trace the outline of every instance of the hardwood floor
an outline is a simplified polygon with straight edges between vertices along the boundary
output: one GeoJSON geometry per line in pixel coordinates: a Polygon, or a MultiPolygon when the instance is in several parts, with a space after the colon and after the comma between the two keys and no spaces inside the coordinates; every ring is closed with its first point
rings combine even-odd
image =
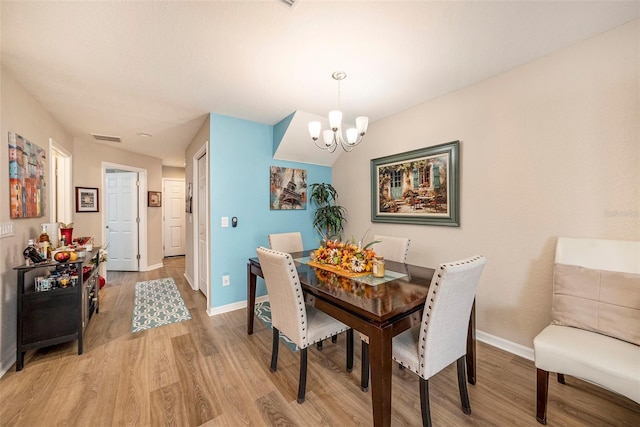
{"type": "MultiPolygon", "coordinates": [[[[372,422],[370,394],[359,389],[360,351],[357,341],[353,373],[345,372],[344,333],[335,345],[327,341],[322,351],[310,347],[306,402],[296,404],[299,356],[281,344],[277,373],[270,373],[271,331],[256,320],[254,336],[247,336],[245,309],[210,317],[205,312],[206,300],[200,292],[192,291],[183,277],[184,258],[165,259],[164,268],[145,273],[127,273],[109,272],[108,283],[101,291],[100,313],[93,317],[87,329],[84,354],[78,356],[75,342],[28,352],[23,371],[9,370],[0,381],[0,426],[121,426],[370,426],[372,422]],[[192,315],[192,320],[134,333],[130,332],[135,282],[164,277],[174,278],[192,315]]],[[[430,381],[432,419],[435,426],[538,426],[535,417],[535,369],[532,362],[478,342],[478,384],[469,388],[472,413],[469,417],[461,412],[454,364],[430,381]]],[[[569,376],[565,386],[558,384],[555,377],[550,383],[549,426],[640,426],[640,405],[569,376]]],[[[394,369],[392,426],[416,426],[421,424],[418,379],[411,372],[394,369]]]]}

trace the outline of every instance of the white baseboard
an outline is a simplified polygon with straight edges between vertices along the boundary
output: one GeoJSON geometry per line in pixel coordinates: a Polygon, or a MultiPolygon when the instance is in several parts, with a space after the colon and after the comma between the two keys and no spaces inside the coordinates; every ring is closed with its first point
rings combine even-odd
{"type": "Polygon", "coordinates": [[[2,377],[9,371],[16,361],[16,350],[15,346],[13,346],[13,350],[7,354],[7,355],[4,360],[0,363],[0,378],[2,377]]]}
{"type": "MultiPolygon", "coordinates": [[[[208,316],[212,316],[229,312],[237,310],[247,308],[247,300],[219,307],[211,308],[207,310],[208,316]]],[[[262,302],[264,301],[268,301],[268,295],[264,295],[266,296],[256,297],[256,303],[262,302]]]]}
{"type": "Polygon", "coordinates": [[[534,353],[533,349],[507,340],[487,333],[479,330],[476,330],[476,336],[477,340],[524,358],[533,361],[534,359],[534,353]]]}
{"type": "Polygon", "coordinates": [[[185,272],[183,275],[189,285],[190,286],[192,290],[196,290],[196,288],[194,286],[192,278],[190,277],[186,271],[185,272]]]}
{"type": "Polygon", "coordinates": [[[154,265],[148,266],[146,271],[149,271],[161,268],[163,267],[163,263],[159,263],[154,265]]]}

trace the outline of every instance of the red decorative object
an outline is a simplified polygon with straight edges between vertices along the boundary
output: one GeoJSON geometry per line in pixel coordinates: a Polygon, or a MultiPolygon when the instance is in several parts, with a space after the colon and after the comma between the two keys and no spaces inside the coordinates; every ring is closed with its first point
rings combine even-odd
{"type": "Polygon", "coordinates": [[[102,289],[104,286],[106,282],[105,278],[99,275],[99,289],[102,289]]]}
{"type": "Polygon", "coordinates": [[[72,238],[73,228],[61,228],[60,231],[61,235],[64,239],[66,245],[70,245],[72,242],[72,238]]]}

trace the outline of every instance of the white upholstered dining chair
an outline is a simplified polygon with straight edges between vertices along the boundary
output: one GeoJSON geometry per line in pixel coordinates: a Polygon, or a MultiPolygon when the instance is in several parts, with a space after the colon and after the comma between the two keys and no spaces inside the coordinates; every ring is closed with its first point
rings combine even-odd
{"type": "MultiPolygon", "coordinates": [[[[303,246],[302,237],[300,232],[288,232],[286,233],[279,233],[269,234],[268,237],[270,249],[291,254],[292,253],[303,252],[303,246]]],[[[313,297],[306,295],[304,300],[309,304],[313,304],[313,297]]],[[[323,339],[316,344],[318,349],[322,351],[323,345],[323,339]]],[[[332,342],[335,343],[338,337],[334,336],[332,338],[332,342]]]]}
{"type": "MultiPolygon", "coordinates": [[[[373,235],[373,241],[376,242],[372,246],[377,256],[381,256],[386,260],[405,263],[408,255],[408,250],[410,242],[409,238],[378,235],[373,235]]],[[[364,391],[368,390],[369,378],[369,347],[368,345],[369,339],[366,335],[359,333],[361,340],[361,389],[364,391]]]]}
{"type": "Polygon", "coordinates": [[[482,256],[475,256],[463,260],[441,264],[436,271],[431,282],[422,318],[422,323],[405,331],[393,338],[392,347],[393,360],[420,376],[420,396],[423,426],[431,426],[428,380],[455,361],[457,365],[459,390],[463,413],[469,415],[471,411],[466,382],[465,367],[467,334],[469,321],[478,283],[487,259],[482,256]]]}
{"type": "Polygon", "coordinates": [[[275,372],[277,368],[278,353],[280,333],[282,333],[297,345],[300,350],[300,363],[299,384],[297,402],[302,404],[305,398],[307,367],[307,348],[320,341],[347,330],[347,353],[346,357],[347,371],[351,371],[353,364],[353,330],[346,325],[312,306],[305,304],[303,292],[294,262],[290,254],[259,247],[257,252],[270,299],[273,333],[271,371],[275,372]]]}
{"type": "Polygon", "coordinates": [[[302,237],[300,232],[289,232],[287,233],[277,233],[268,235],[269,245],[272,250],[288,253],[303,252],[303,246],[302,237]]]}
{"type": "Polygon", "coordinates": [[[388,260],[402,263],[406,263],[410,241],[409,238],[378,235],[373,235],[373,241],[379,242],[372,245],[373,248],[377,256],[382,256],[386,260],[388,260]]]}

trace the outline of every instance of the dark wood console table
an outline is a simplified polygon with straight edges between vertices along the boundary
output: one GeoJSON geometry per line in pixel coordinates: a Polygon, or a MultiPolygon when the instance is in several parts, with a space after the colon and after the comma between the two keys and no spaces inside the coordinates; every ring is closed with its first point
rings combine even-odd
{"type": "Polygon", "coordinates": [[[71,341],[78,339],[78,354],[82,354],[84,332],[93,314],[99,312],[99,285],[98,268],[100,259],[98,246],[83,257],[71,262],[60,263],[53,261],[16,267],[17,277],[17,303],[16,370],[20,371],[24,365],[24,356],[26,351],[71,341]],[[77,280],[66,287],[58,287],[44,291],[37,291],[35,281],[36,277],[45,276],[59,268],[73,267],[77,273],[77,280]],[[85,273],[82,267],[88,267],[85,273]]]}

